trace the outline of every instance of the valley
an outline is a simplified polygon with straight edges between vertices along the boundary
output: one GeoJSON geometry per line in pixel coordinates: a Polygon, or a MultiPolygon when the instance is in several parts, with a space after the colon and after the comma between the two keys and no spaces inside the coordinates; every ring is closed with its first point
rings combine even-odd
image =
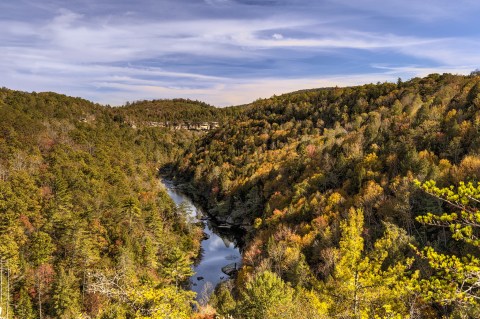
{"type": "Polygon", "coordinates": [[[0,271],[1,309],[8,309],[11,318],[292,318],[475,318],[480,315],[478,270],[480,266],[478,204],[480,197],[480,75],[461,76],[444,73],[403,81],[298,91],[234,107],[218,108],[201,102],[182,99],[141,101],[114,108],[54,93],[30,93],[0,89],[0,259],[6,270],[0,271]],[[232,277],[223,274],[221,268],[233,263],[232,277]],[[242,228],[240,238],[225,229],[242,228]]]}

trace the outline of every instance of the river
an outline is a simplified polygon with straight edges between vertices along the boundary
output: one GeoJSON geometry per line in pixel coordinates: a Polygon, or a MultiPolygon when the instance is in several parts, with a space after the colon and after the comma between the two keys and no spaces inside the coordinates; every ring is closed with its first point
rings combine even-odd
{"type": "MultiPolygon", "coordinates": [[[[229,265],[239,266],[241,261],[241,255],[238,247],[234,244],[235,236],[231,231],[218,228],[209,220],[202,220],[204,227],[204,232],[208,238],[204,239],[201,244],[201,256],[194,269],[195,273],[190,279],[191,285],[191,289],[197,293],[197,300],[206,297],[205,294],[209,294],[218,283],[229,278],[227,275],[222,272],[222,267],[229,265]]],[[[168,194],[177,205],[184,205],[191,213],[192,220],[197,222],[200,217],[205,216],[199,206],[194,204],[188,197],[175,187],[171,181],[162,178],[161,182],[165,187],[168,194]]]]}

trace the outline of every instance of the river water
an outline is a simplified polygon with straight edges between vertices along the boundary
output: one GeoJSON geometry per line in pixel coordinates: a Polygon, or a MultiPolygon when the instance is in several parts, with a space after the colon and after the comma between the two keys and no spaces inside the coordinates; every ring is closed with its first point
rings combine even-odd
{"type": "MultiPolygon", "coordinates": [[[[204,230],[208,238],[203,240],[201,244],[201,257],[194,269],[195,273],[190,279],[191,285],[191,289],[197,293],[197,300],[207,297],[212,292],[214,287],[222,281],[228,279],[228,276],[222,272],[222,267],[231,264],[235,264],[239,266],[241,261],[241,255],[239,249],[234,243],[234,234],[226,230],[219,229],[210,220],[203,220],[204,230]]],[[[171,181],[164,179],[161,181],[166,189],[168,194],[177,205],[184,205],[190,213],[193,221],[198,221],[198,218],[204,216],[200,207],[194,204],[188,197],[175,187],[171,181]]]]}

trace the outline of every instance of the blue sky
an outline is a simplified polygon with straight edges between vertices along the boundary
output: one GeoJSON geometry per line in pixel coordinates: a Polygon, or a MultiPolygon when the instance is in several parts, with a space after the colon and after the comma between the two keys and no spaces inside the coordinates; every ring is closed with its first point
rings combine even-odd
{"type": "Polygon", "coordinates": [[[465,74],[480,67],[480,1],[474,0],[356,0],[75,0],[1,0],[0,5],[0,86],[27,91],[52,91],[85,98],[103,104],[120,105],[133,100],[182,97],[201,100],[219,106],[248,103],[256,99],[301,89],[380,82],[446,72],[465,74]]]}

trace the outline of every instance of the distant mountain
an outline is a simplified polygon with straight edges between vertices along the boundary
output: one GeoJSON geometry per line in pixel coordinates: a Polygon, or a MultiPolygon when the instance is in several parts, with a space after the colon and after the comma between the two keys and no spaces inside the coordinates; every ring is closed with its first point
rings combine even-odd
{"type": "Polygon", "coordinates": [[[196,124],[205,122],[209,123],[216,122],[214,123],[225,122],[227,118],[240,112],[240,108],[236,107],[222,108],[217,108],[202,102],[185,99],[173,99],[169,100],[163,100],[141,101],[130,103],[124,106],[113,109],[118,119],[134,124],[141,125],[146,125],[154,123],[163,123],[172,126],[185,123],[196,124]]]}

